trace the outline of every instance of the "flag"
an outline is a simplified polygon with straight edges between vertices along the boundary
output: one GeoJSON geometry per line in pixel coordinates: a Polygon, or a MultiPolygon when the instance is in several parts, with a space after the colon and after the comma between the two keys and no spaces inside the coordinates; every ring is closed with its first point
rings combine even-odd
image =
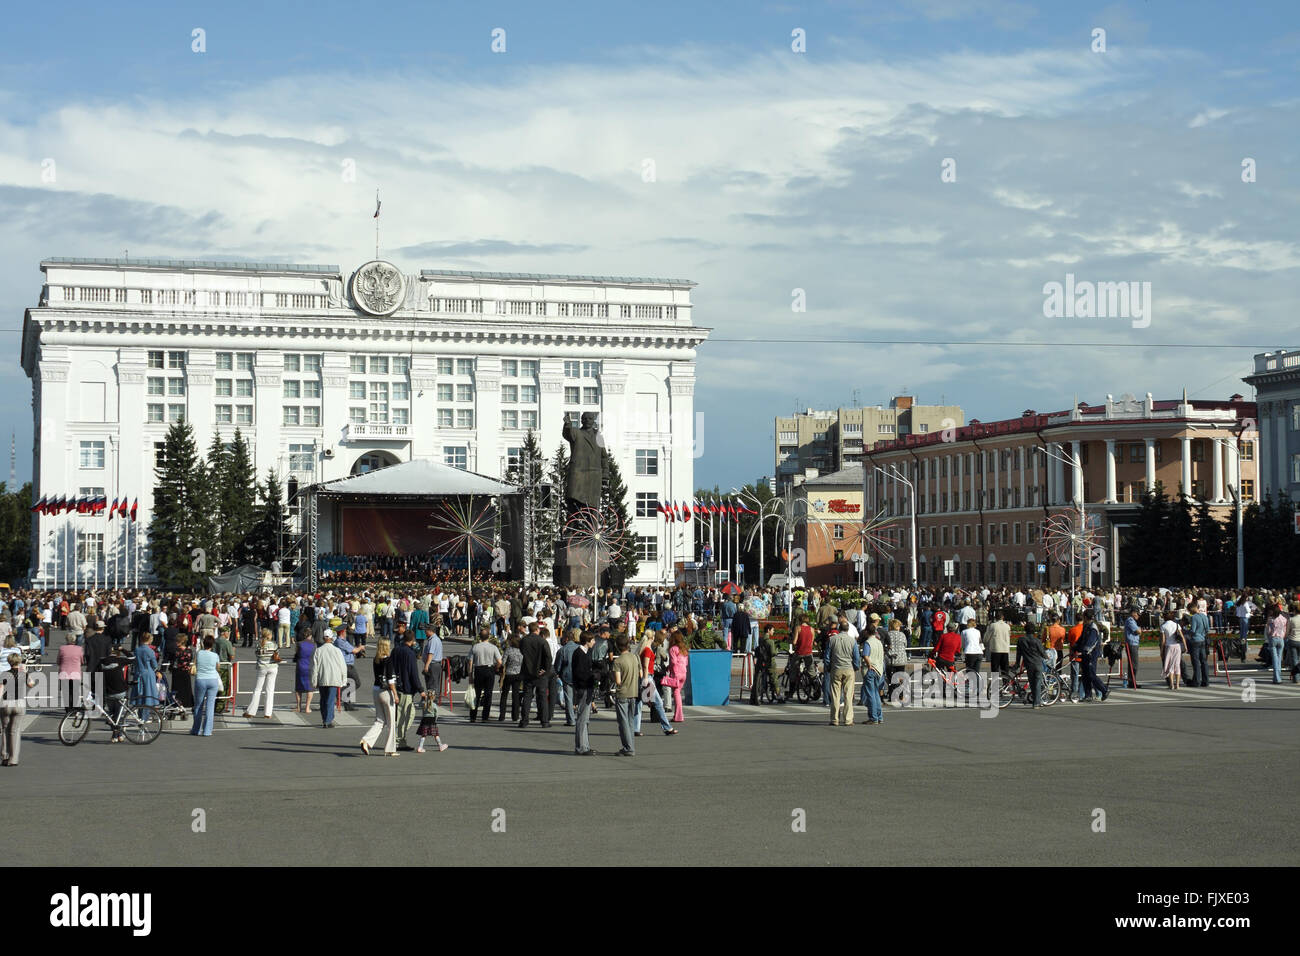
{"type": "Polygon", "coordinates": [[[133,522],[137,520],[138,497],[136,498],[133,503],[130,510],[130,518],[133,522]]]}
{"type": "Polygon", "coordinates": [[[683,515],[684,516],[683,520],[689,522],[691,519],[691,510],[690,506],[687,502],[683,501],[681,506],[683,515]]]}
{"type": "Polygon", "coordinates": [[[91,507],[91,514],[97,516],[104,511],[108,504],[106,495],[101,495],[92,500],[91,507]]]}
{"type": "Polygon", "coordinates": [[[741,514],[743,511],[743,507],[738,504],[736,499],[733,498],[731,508],[733,518],[735,523],[739,523],[741,514]]]}
{"type": "Polygon", "coordinates": [[[88,507],[86,499],[79,496],[80,497],[75,498],[72,504],[77,514],[86,514],[88,507]]]}
{"type": "Polygon", "coordinates": [[[117,512],[119,505],[119,499],[115,497],[108,511],[107,518],[111,521],[117,512]]]}
{"type": "Polygon", "coordinates": [[[381,203],[379,199],[377,193],[376,202],[376,209],[372,218],[377,219],[380,217],[380,211],[381,203]]]}
{"type": "Polygon", "coordinates": [[[35,504],[31,507],[30,511],[33,513],[37,513],[44,514],[44,510],[46,506],[46,497],[42,495],[42,498],[35,504]]]}
{"type": "Polygon", "coordinates": [[[662,501],[656,501],[656,512],[665,520],[667,520],[667,515],[665,507],[662,501]]]}

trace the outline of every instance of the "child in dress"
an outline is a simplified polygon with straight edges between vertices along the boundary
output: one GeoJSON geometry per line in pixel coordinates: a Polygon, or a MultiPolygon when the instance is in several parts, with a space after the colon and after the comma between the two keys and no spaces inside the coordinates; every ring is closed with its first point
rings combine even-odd
{"type": "Polygon", "coordinates": [[[417,731],[419,742],[415,752],[420,753],[425,753],[425,738],[432,736],[437,745],[439,752],[447,750],[448,745],[442,742],[439,735],[437,723],[437,716],[438,710],[431,691],[422,693],[423,713],[422,719],[417,731]]]}

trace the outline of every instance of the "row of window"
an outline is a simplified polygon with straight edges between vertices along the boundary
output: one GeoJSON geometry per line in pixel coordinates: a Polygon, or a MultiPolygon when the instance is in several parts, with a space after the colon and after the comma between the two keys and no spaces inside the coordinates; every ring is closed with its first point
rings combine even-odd
{"type": "MultiPolygon", "coordinates": [[[[410,370],[410,356],[352,355],[350,359],[350,373],[363,375],[406,376],[410,370]]],[[[255,363],[255,352],[217,352],[215,356],[216,371],[230,371],[253,372],[255,363]]],[[[292,373],[319,374],[322,368],[322,356],[318,354],[287,353],[283,357],[283,370],[292,373]]],[[[147,368],[153,369],[185,370],[187,363],[187,353],[183,351],[150,350],[147,357],[147,368]]],[[[501,364],[503,377],[536,378],[539,366],[538,360],[502,359],[501,364]]],[[[598,378],[601,371],[601,361],[573,361],[565,360],[564,365],[565,378],[598,378]]],[[[475,359],[438,358],[438,375],[474,375],[475,359]]]]}

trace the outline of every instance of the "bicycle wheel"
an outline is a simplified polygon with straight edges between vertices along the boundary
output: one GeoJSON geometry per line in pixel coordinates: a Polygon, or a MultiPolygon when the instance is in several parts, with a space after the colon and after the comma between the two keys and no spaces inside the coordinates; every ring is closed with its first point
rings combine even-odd
{"type": "Polygon", "coordinates": [[[1060,698],[1062,689],[1062,682],[1057,674],[1053,673],[1044,675],[1041,699],[1040,701],[1043,706],[1050,706],[1057,702],[1060,698]]]}
{"type": "Polygon", "coordinates": [[[157,708],[149,708],[144,715],[133,709],[124,712],[121,716],[121,731],[132,744],[150,744],[162,733],[162,721],[157,708]]]}
{"type": "MultiPolygon", "coordinates": [[[[996,702],[999,709],[1005,708],[1020,695],[1017,685],[1023,680],[1018,676],[1011,676],[1010,678],[997,681],[997,697],[996,702]]],[[[991,698],[994,692],[990,690],[991,698]]]]}
{"type": "Polygon", "coordinates": [[[807,676],[808,694],[809,702],[816,703],[822,700],[823,684],[821,675],[811,671],[807,676]]]}
{"type": "Polygon", "coordinates": [[[83,709],[65,714],[58,727],[58,736],[61,742],[68,746],[74,746],[86,737],[93,719],[83,709]]]}

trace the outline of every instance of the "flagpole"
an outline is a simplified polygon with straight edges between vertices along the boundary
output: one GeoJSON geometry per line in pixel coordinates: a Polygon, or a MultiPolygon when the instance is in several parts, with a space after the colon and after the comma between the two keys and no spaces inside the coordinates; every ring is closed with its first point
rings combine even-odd
{"type": "Polygon", "coordinates": [[[379,259],[379,219],[380,209],[379,190],[377,187],[376,192],[376,211],[374,216],[375,222],[375,258],[379,259]]]}

